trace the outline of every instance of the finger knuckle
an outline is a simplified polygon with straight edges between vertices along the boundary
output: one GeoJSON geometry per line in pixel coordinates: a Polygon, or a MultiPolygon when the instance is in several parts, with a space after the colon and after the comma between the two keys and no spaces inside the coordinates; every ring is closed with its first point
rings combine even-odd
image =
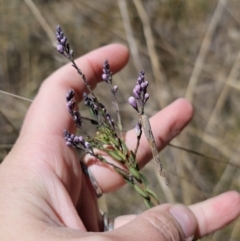
{"type": "Polygon", "coordinates": [[[151,213],[144,216],[143,217],[143,218],[147,223],[153,231],[152,230],[152,234],[153,234],[159,238],[164,241],[171,241],[184,240],[182,236],[182,234],[180,230],[179,231],[179,226],[173,218],[169,215],[159,215],[152,213],[151,213]]]}

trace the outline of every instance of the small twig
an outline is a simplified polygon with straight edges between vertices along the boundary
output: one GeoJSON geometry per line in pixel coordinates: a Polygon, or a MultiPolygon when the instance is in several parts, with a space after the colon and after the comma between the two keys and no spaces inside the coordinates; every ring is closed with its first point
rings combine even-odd
{"type": "Polygon", "coordinates": [[[238,168],[240,168],[240,165],[235,164],[227,161],[228,160],[223,160],[207,155],[201,153],[193,150],[191,150],[187,148],[171,144],[170,142],[168,145],[168,146],[181,150],[183,150],[184,151],[198,156],[207,158],[213,161],[224,163],[229,165],[234,166],[238,168]]]}
{"type": "MultiPolygon", "coordinates": [[[[219,152],[227,158],[230,158],[232,156],[233,150],[230,150],[230,148],[226,147],[226,145],[221,142],[221,141],[214,137],[210,135],[206,134],[205,134],[203,138],[203,141],[209,145],[213,147],[219,152]]],[[[194,128],[188,128],[188,129],[192,135],[196,136],[200,138],[202,137],[202,133],[194,128]]]]}
{"type": "Polygon", "coordinates": [[[202,43],[196,60],[188,86],[185,95],[188,100],[191,101],[193,100],[194,91],[198,81],[201,72],[205,61],[206,55],[209,49],[213,36],[213,34],[222,16],[223,11],[226,4],[228,0],[219,0],[216,8],[208,27],[202,43]]]}
{"type": "Polygon", "coordinates": [[[236,83],[235,79],[236,79],[238,74],[240,61],[240,50],[239,52],[234,63],[232,67],[229,75],[218,97],[214,107],[212,111],[206,126],[203,133],[203,139],[204,137],[204,136],[207,132],[210,126],[211,128],[212,124],[214,121],[217,115],[223,107],[223,106],[228,95],[229,91],[231,85],[230,84],[235,82],[236,83]]]}
{"type": "Polygon", "coordinates": [[[152,152],[153,158],[160,174],[163,177],[166,184],[167,186],[168,184],[168,183],[166,179],[165,174],[163,170],[162,165],[158,152],[155,141],[152,131],[151,126],[149,120],[149,119],[146,115],[142,114],[144,115],[140,115],[140,120],[143,127],[144,132],[147,139],[152,152]]]}
{"type": "Polygon", "coordinates": [[[86,87],[91,95],[97,99],[92,90],[86,78],[86,77],[78,67],[75,62],[73,58],[71,56],[70,59],[71,63],[72,61],[72,66],[76,69],[78,73],[82,78],[86,87]]]}
{"type": "Polygon", "coordinates": [[[41,26],[46,33],[53,46],[56,46],[55,36],[53,31],[52,30],[52,29],[47,22],[37,7],[32,0],[24,0],[26,4],[29,8],[41,26]]]}
{"type": "Polygon", "coordinates": [[[6,95],[19,99],[24,100],[30,102],[32,102],[32,100],[21,96],[17,95],[7,92],[0,90],[0,93],[6,95]]]}
{"type": "Polygon", "coordinates": [[[135,40],[131,24],[127,5],[126,0],[118,0],[118,3],[120,11],[122,18],[123,25],[125,30],[125,32],[129,46],[129,48],[133,57],[133,61],[136,69],[138,72],[141,68],[142,69],[141,59],[139,53],[136,40],[135,40]]]}
{"type": "Polygon", "coordinates": [[[170,97],[170,92],[168,84],[167,77],[164,72],[163,68],[160,61],[159,60],[155,46],[155,42],[153,34],[151,29],[151,25],[146,11],[141,0],[133,0],[140,18],[143,26],[143,30],[148,50],[152,68],[155,81],[155,84],[156,92],[160,94],[157,96],[161,96],[161,99],[158,99],[160,106],[162,107],[167,105],[171,96],[170,97]]]}
{"type": "Polygon", "coordinates": [[[114,105],[116,109],[117,118],[118,120],[118,126],[120,134],[121,139],[123,139],[123,135],[122,126],[121,117],[119,107],[116,96],[114,93],[114,105]]]}

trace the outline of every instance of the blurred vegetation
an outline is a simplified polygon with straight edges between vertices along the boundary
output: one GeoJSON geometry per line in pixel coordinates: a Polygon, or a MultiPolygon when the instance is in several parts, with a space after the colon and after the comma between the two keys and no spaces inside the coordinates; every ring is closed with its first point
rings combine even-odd
{"type": "MultiPolygon", "coordinates": [[[[1,0],[0,8],[0,90],[31,99],[35,96],[43,80],[50,74],[66,62],[55,50],[54,30],[58,23],[62,26],[77,56],[109,43],[120,42],[130,47],[131,58],[127,67],[113,78],[121,90],[120,103],[125,129],[133,127],[136,119],[133,112],[126,102],[140,70],[144,69],[150,84],[151,99],[148,104],[147,114],[151,115],[179,97],[187,97],[194,106],[195,114],[191,123],[172,143],[213,157],[219,160],[199,156],[168,146],[161,152],[164,168],[170,183],[169,189],[160,181],[152,163],[147,165],[144,171],[150,179],[162,202],[178,202],[189,204],[203,200],[228,190],[239,190],[240,182],[239,142],[240,138],[240,95],[240,1],[236,0],[194,0],[152,0],[146,1],[134,0],[130,1],[122,0],[115,1],[105,0],[80,1],[28,0],[21,1],[13,0],[1,0]],[[133,113],[132,118],[129,112],[133,113]]],[[[0,160],[4,159],[14,143],[17,137],[30,102],[0,93],[0,160]]],[[[133,193],[131,188],[127,186],[113,194],[104,195],[100,202],[104,209],[109,209],[109,213],[113,215],[142,212],[145,208],[140,199],[133,193]]],[[[224,229],[201,240],[240,240],[240,219],[224,229]]],[[[111,102],[106,98],[105,88],[98,88],[97,93],[105,103],[111,102]]]]}

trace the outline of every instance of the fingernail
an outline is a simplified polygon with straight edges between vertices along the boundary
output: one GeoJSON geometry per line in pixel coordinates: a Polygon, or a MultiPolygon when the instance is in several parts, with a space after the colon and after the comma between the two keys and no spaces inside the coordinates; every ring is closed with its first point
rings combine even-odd
{"type": "Polygon", "coordinates": [[[188,210],[188,208],[182,205],[173,205],[169,210],[169,211],[174,217],[178,222],[181,227],[183,232],[184,232],[186,238],[187,238],[193,235],[194,233],[195,224],[193,218],[191,217],[193,217],[190,210],[188,210]]]}

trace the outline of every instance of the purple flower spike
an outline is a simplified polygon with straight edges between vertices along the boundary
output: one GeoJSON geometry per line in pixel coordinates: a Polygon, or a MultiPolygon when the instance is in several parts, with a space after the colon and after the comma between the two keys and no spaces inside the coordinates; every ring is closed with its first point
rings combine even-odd
{"type": "Polygon", "coordinates": [[[130,96],[132,97],[129,97],[128,101],[131,106],[138,111],[138,108],[137,103],[134,97],[130,96]]]}
{"type": "Polygon", "coordinates": [[[112,72],[110,70],[110,64],[109,66],[108,60],[105,60],[103,67],[103,72],[102,79],[107,83],[112,83],[112,72]]]}
{"type": "Polygon", "coordinates": [[[56,32],[57,48],[58,52],[68,58],[72,58],[73,56],[73,52],[74,51],[70,50],[70,46],[68,42],[67,43],[67,38],[64,34],[62,28],[58,25],[56,28],[56,32]]]}
{"type": "MultiPolygon", "coordinates": [[[[135,98],[135,102],[141,107],[142,111],[144,110],[144,106],[147,101],[149,97],[149,94],[147,93],[148,81],[145,80],[145,75],[144,71],[141,71],[137,80],[137,82],[133,90],[133,93],[135,98]]],[[[135,109],[135,105],[136,106],[132,98],[129,100],[133,103],[132,104],[129,102],[135,109]]]]}

